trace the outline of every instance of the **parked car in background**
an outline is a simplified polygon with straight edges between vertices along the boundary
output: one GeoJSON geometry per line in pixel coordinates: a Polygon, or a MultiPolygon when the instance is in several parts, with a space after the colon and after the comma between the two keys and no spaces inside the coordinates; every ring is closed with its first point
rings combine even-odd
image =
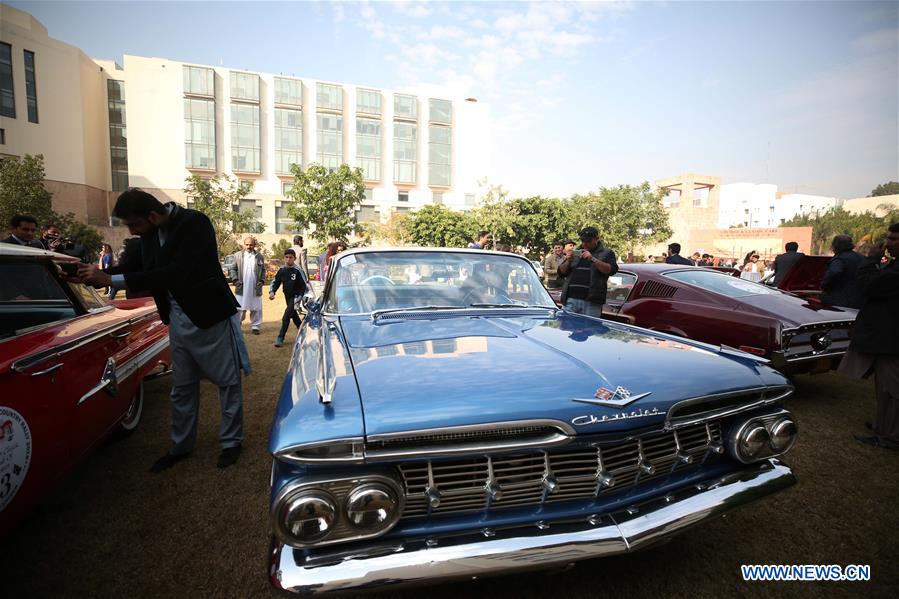
{"type": "Polygon", "coordinates": [[[126,299],[108,303],[91,287],[66,281],[65,273],[75,274],[78,259],[46,251],[0,243],[0,369],[0,534],[11,528],[50,487],[110,434],[127,435],[140,424],[144,400],[143,382],[154,370],[171,364],[167,327],[160,320],[152,299],[126,299]]]}
{"type": "Polygon", "coordinates": [[[798,429],[782,402],[793,390],[786,378],[753,355],[558,310],[525,257],[481,250],[404,248],[389,250],[351,250],[335,258],[321,301],[306,300],[309,313],[300,328],[273,421],[269,444],[272,455],[270,580],[277,589],[307,595],[391,588],[563,566],[578,560],[630,552],[663,541],[689,527],[794,484],[791,469],[776,458],[791,448],[798,429]]]}
{"type": "Polygon", "coordinates": [[[534,268],[537,273],[538,277],[542,280],[544,277],[544,270],[543,266],[539,261],[535,260],[530,261],[534,268]]]}
{"type": "MultiPolygon", "coordinates": [[[[820,302],[822,294],[821,285],[831,258],[830,256],[820,256],[802,255],[792,266],[776,288],[786,291],[813,302],[820,302]]],[[[774,287],[774,274],[762,280],[762,283],[774,287]]]]}
{"type": "Polygon", "coordinates": [[[849,330],[857,315],[857,310],[824,306],[783,291],[701,267],[680,267],[675,265],[624,264],[617,275],[610,277],[606,310],[638,326],[716,345],[725,345],[769,359],[776,368],[790,374],[827,371],[838,364],[849,344],[849,330]]]}
{"type": "Polygon", "coordinates": [[[229,254],[223,258],[221,263],[222,267],[222,271],[226,279],[226,280],[230,281],[231,271],[234,265],[235,259],[233,254],[229,254]]]}

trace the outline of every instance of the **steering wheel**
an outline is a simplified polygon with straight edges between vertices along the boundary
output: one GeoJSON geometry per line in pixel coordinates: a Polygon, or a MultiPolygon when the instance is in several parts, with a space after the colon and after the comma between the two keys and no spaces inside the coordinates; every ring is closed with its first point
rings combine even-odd
{"type": "Polygon", "coordinates": [[[472,303],[471,299],[478,299],[479,301],[473,303],[495,303],[499,304],[506,303],[512,304],[516,302],[506,295],[504,291],[494,286],[489,286],[482,288],[472,288],[462,297],[462,306],[468,306],[472,303]],[[494,290],[494,295],[486,295],[489,290],[494,290]]]}
{"type": "Polygon", "coordinates": [[[373,281],[378,280],[382,281],[391,286],[395,285],[394,281],[392,281],[389,277],[382,275],[372,275],[360,281],[360,285],[366,285],[373,281]]]}

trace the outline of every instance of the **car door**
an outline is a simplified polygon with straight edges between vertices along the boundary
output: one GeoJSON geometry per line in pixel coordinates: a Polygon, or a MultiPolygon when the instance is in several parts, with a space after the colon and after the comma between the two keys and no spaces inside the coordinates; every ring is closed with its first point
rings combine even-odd
{"type": "Polygon", "coordinates": [[[69,445],[74,406],[69,400],[62,376],[64,364],[58,355],[68,323],[77,317],[77,308],[56,278],[49,261],[7,259],[0,260],[0,318],[0,448],[0,536],[71,466],[73,460],[69,445]]]}
{"type": "Polygon", "coordinates": [[[91,289],[83,285],[69,284],[86,312],[72,323],[72,327],[79,330],[80,340],[62,356],[65,366],[62,376],[74,406],[74,425],[71,435],[70,448],[75,455],[80,456],[87,452],[104,439],[109,430],[115,425],[127,409],[134,383],[133,377],[127,381],[119,381],[116,375],[117,366],[121,365],[128,352],[128,339],[133,334],[134,324],[111,305],[106,303],[91,289]]]}

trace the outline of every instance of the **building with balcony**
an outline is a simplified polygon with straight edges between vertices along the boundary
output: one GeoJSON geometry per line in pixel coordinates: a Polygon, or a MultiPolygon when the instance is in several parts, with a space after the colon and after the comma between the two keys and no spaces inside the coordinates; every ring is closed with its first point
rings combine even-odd
{"type": "Polygon", "coordinates": [[[234,209],[251,209],[256,215],[263,242],[296,233],[288,214],[293,164],[305,168],[315,162],[333,170],[343,164],[363,169],[366,196],[356,215],[359,222],[385,222],[392,214],[406,212],[434,202],[459,210],[474,207],[478,198],[478,180],[489,174],[491,147],[489,109],[475,99],[432,94],[421,88],[397,90],[156,58],[125,55],[122,64],[89,58],[76,48],[50,38],[45,28],[28,14],[0,4],[0,72],[3,124],[0,128],[0,152],[8,155],[45,154],[48,187],[54,194],[54,206],[95,225],[106,224],[117,194],[129,187],[141,187],[164,201],[188,202],[182,189],[188,176],[230,175],[253,184],[252,193],[234,209]]]}

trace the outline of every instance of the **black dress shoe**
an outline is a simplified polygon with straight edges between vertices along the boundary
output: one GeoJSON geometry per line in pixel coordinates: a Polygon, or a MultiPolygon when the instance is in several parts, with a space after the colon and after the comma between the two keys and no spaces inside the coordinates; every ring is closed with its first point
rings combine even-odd
{"type": "Polygon", "coordinates": [[[217,467],[221,469],[226,468],[236,463],[241,451],[241,446],[238,445],[233,447],[223,448],[218,458],[217,467]]]}
{"type": "Polygon", "coordinates": [[[179,454],[175,454],[167,453],[156,461],[149,470],[150,473],[158,473],[168,469],[187,457],[188,457],[189,453],[179,454]]]}
{"type": "Polygon", "coordinates": [[[260,333],[259,329],[252,329],[251,332],[254,335],[259,335],[260,333]]]}

